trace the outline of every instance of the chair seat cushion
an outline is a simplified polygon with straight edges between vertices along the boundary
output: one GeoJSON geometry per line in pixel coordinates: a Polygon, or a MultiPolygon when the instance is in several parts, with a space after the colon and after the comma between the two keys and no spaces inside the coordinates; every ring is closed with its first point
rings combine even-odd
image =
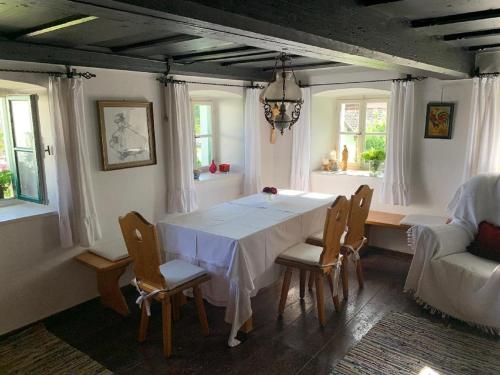
{"type": "Polygon", "coordinates": [[[319,261],[323,248],[318,246],[311,245],[306,243],[301,243],[296,245],[289,248],[281,254],[280,254],[279,258],[295,261],[306,264],[313,265],[320,265],[319,261]]]}
{"type": "MultiPolygon", "coordinates": [[[[323,241],[323,231],[321,231],[313,234],[308,237],[308,241],[310,239],[314,241],[319,243],[323,241]]],[[[347,232],[345,231],[342,235],[340,241],[341,245],[343,245],[347,232]]]]}
{"type": "Polygon", "coordinates": [[[197,266],[187,262],[180,260],[173,260],[160,265],[160,271],[166,281],[167,287],[170,290],[176,288],[176,287],[194,279],[207,273],[203,268],[197,266]]]}

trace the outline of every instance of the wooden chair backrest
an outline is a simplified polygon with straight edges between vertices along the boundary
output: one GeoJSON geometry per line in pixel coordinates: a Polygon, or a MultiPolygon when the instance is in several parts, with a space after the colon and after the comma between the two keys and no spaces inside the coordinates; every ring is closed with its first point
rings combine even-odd
{"type": "Polygon", "coordinates": [[[345,230],[349,209],[349,202],[345,196],[338,196],[337,198],[330,208],[328,208],[324,229],[324,244],[323,251],[320,258],[320,264],[325,265],[334,263],[337,259],[339,255],[341,246],[340,244],[341,236],[345,230]]]}
{"type": "Polygon", "coordinates": [[[161,262],[160,248],[157,233],[155,226],[147,221],[138,213],[133,211],[124,216],[119,218],[119,222],[128,252],[133,261],[134,272],[137,280],[144,282],[157,289],[163,289],[167,286],[165,280],[159,269],[161,262]]]}
{"type": "Polygon", "coordinates": [[[347,222],[347,233],[344,242],[344,244],[352,246],[354,248],[360,246],[363,241],[365,229],[365,225],[369,212],[373,194],[373,190],[367,185],[361,185],[357,190],[354,195],[351,196],[349,214],[347,222]]]}

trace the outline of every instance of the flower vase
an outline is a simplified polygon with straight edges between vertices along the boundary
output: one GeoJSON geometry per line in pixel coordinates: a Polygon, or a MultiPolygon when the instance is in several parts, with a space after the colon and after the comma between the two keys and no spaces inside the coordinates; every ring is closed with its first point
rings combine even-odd
{"type": "Polygon", "coordinates": [[[379,160],[370,160],[369,163],[369,167],[370,175],[373,176],[377,176],[379,172],[379,168],[381,163],[379,160]]]}
{"type": "Polygon", "coordinates": [[[213,174],[217,171],[217,167],[214,161],[215,160],[212,160],[211,165],[209,167],[209,171],[213,174]]]}

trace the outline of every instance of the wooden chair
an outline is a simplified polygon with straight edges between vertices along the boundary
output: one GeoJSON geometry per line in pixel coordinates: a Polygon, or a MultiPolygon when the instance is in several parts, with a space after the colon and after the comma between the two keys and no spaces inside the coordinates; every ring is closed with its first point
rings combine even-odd
{"type": "MultiPolygon", "coordinates": [[[[349,215],[347,221],[347,232],[342,236],[341,243],[341,251],[343,255],[342,274],[342,283],[344,300],[348,298],[348,263],[349,257],[352,257],[355,263],[358,282],[360,288],[363,288],[364,284],[362,265],[359,255],[359,250],[364,246],[367,241],[365,235],[365,225],[369,212],[373,194],[373,190],[367,185],[361,185],[351,197],[350,202],[349,215]]],[[[323,242],[323,233],[319,232],[309,237],[306,242],[317,246],[321,246],[323,242]]],[[[310,275],[309,287],[312,287],[311,277],[310,275]]]]}
{"type": "Polygon", "coordinates": [[[174,260],[161,265],[160,249],[156,227],[148,222],[137,212],[131,212],[119,219],[120,225],[129,255],[133,260],[134,271],[136,276],[135,283],[140,293],[139,302],[141,306],[141,316],[138,340],[141,342],[145,340],[150,314],[150,300],[154,298],[162,303],[163,346],[164,356],[169,357],[172,351],[171,334],[172,304],[178,301],[184,290],[192,288],[199,319],[203,334],[208,335],[209,329],[202,296],[199,285],[211,279],[204,269],[180,260],[174,260]]]}
{"type": "Polygon", "coordinates": [[[324,235],[325,241],[322,247],[304,243],[293,246],[285,251],[276,259],[276,263],[286,266],[279,306],[279,316],[283,314],[289,289],[293,268],[299,269],[300,273],[300,297],[304,298],[305,280],[305,273],[309,270],[314,277],[316,287],[316,293],[318,314],[320,325],[324,326],[326,322],[324,308],[324,290],[323,288],[325,276],[328,280],[330,289],[335,309],[339,312],[338,286],[340,270],[342,259],[342,254],[340,254],[340,239],[345,229],[349,208],[349,201],[343,196],[339,196],[328,210],[324,228],[324,235]]]}

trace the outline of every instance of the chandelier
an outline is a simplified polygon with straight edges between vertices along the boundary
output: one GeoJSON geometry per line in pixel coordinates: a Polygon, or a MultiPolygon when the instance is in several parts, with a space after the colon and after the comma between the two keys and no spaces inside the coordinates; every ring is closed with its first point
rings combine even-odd
{"type": "Polygon", "coordinates": [[[276,61],[273,72],[273,78],[260,95],[260,100],[264,107],[265,118],[273,129],[278,129],[283,134],[286,128],[290,129],[299,119],[301,107],[303,103],[302,94],[291,65],[286,66],[291,59],[287,54],[283,53],[276,57],[276,61]],[[279,61],[281,66],[278,66],[279,61]]]}

